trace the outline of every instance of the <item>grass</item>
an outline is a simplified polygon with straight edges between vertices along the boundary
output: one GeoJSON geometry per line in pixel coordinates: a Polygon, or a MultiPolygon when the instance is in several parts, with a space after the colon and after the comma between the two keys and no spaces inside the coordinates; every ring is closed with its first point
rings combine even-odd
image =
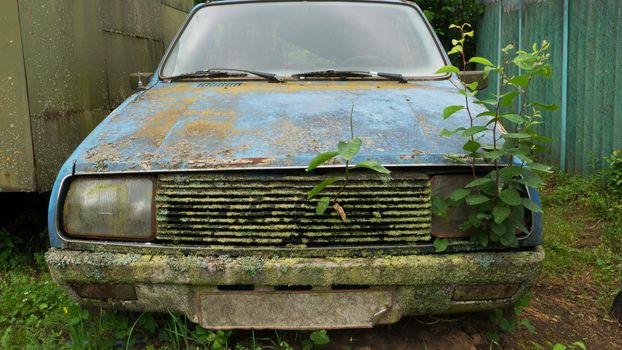
{"type": "MultiPolygon", "coordinates": [[[[0,260],[0,349],[131,349],[135,348],[154,349],[219,349],[232,348],[237,350],[280,349],[318,349],[328,339],[325,333],[279,333],[269,336],[256,337],[246,331],[243,337],[227,332],[214,332],[203,329],[178,316],[165,314],[145,314],[104,310],[83,310],[60,289],[50,278],[41,253],[20,253],[15,249],[1,244],[6,261],[0,260]]],[[[545,242],[546,256],[544,271],[548,278],[560,279],[566,286],[559,293],[570,293],[574,290],[591,289],[603,315],[608,312],[610,300],[622,286],[622,227],[622,200],[605,189],[598,178],[584,178],[555,174],[547,179],[549,184],[542,193],[545,224],[545,242]]],[[[0,242],[6,241],[6,231],[0,230],[0,242]]],[[[21,243],[22,252],[27,244],[21,243]]]]}
{"type": "Polygon", "coordinates": [[[622,252],[622,200],[619,196],[613,195],[604,187],[598,177],[582,178],[556,174],[548,179],[548,185],[542,195],[543,199],[546,255],[544,272],[552,277],[561,279],[570,284],[568,290],[574,289],[594,288],[594,293],[603,314],[608,312],[613,295],[622,288],[622,252]]]}

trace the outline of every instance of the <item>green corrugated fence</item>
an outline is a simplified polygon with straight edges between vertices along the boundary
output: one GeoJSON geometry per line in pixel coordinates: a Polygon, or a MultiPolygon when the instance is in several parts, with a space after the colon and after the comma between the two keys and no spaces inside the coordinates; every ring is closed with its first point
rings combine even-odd
{"type": "MultiPolygon", "coordinates": [[[[477,54],[498,61],[500,49],[510,43],[520,48],[529,49],[533,43],[545,39],[551,42],[551,63],[554,69],[554,80],[536,82],[530,89],[528,98],[536,98],[542,102],[559,104],[562,108],[558,111],[545,114],[545,121],[540,132],[554,139],[544,160],[571,173],[586,174],[606,166],[605,158],[615,149],[622,149],[622,1],[616,0],[487,0],[486,10],[481,20],[477,41],[477,54]]],[[[497,92],[498,81],[491,81],[488,91],[497,92]]]]}

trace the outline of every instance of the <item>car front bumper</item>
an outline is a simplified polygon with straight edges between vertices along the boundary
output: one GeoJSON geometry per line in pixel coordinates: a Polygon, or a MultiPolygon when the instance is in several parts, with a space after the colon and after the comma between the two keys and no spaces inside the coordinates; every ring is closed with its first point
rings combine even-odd
{"type": "Polygon", "coordinates": [[[539,275],[544,257],[543,248],[514,252],[482,252],[357,258],[309,258],[204,256],[94,252],[52,248],[45,256],[53,278],[81,303],[116,307],[125,310],[180,313],[207,328],[231,329],[321,329],[371,327],[377,324],[395,323],[403,316],[441,314],[478,311],[510,305],[523,295],[535,282],[539,275]]]}

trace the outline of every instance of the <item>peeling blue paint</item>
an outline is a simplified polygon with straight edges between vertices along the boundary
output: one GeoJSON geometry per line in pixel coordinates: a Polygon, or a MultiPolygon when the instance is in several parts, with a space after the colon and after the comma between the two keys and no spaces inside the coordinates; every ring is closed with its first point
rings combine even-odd
{"type": "MultiPolygon", "coordinates": [[[[284,167],[304,167],[317,153],[334,149],[337,141],[349,139],[349,113],[354,103],[354,134],[364,140],[362,149],[355,161],[373,159],[385,164],[406,165],[437,165],[452,164],[446,158],[446,154],[464,154],[462,147],[463,142],[459,137],[445,138],[439,135],[443,128],[450,129],[468,124],[468,116],[463,111],[446,120],[441,117],[445,106],[464,103],[464,99],[448,81],[421,82],[406,84],[373,81],[359,82],[290,82],[283,84],[248,81],[237,87],[198,87],[192,82],[171,83],[159,82],[133,102],[125,105],[110,116],[84,142],[74,155],[77,173],[96,173],[134,171],[148,171],[223,168],[284,167]]],[[[475,113],[481,112],[479,106],[475,106],[475,113]]]]}

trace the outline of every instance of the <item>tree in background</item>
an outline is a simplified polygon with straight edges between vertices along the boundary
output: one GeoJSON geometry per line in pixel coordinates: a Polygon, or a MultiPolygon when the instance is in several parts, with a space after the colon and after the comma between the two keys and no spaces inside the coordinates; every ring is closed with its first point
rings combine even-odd
{"type": "MultiPolygon", "coordinates": [[[[454,23],[471,23],[474,29],[477,33],[477,24],[479,21],[479,17],[483,14],[484,6],[480,0],[414,0],[419,5],[434,28],[446,51],[450,50],[453,46],[452,39],[456,33],[449,30],[449,26],[454,23]]],[[[471,57],[475,56],[475,46],[474,41],[465,43],[465,53],[467,57],[471,57]]]]}

